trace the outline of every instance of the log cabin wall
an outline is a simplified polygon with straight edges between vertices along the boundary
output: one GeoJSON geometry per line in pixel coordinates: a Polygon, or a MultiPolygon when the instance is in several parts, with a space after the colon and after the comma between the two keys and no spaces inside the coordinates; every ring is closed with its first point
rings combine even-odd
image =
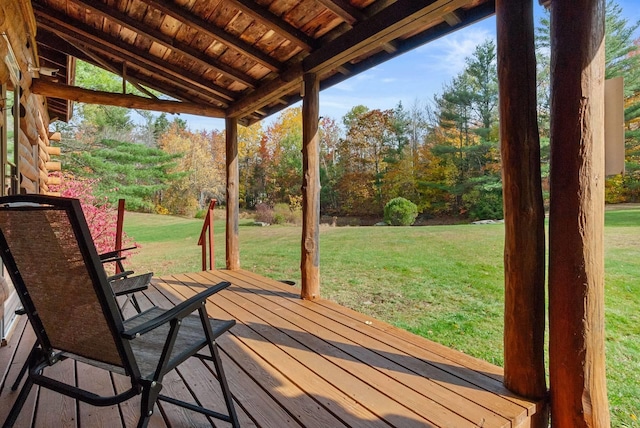
{"type": "MultiPolygon", "coordinates": [[[[50,194],[49,185],[57,183],[57,178],[49,177],[50,173],[61,169],[61,163],[51,156],[59,153],[59,150],[51,145],[52,138],[59,140],[59,134],[50,134],[48,128],[50,120],[46,107],[46,98],[31,92],[32,75],[38,67],[38,61],[35,42],[36,25],[30,2],[18,0],[3,0],[0,4],[0,75],[0,83],[13,91],[17,82],[19,90],[19,109],[14,109],[15,117],[20,123],[13,137],[18,171],[16,191],[22,193],[39,193],[50,194]],[[17,67],[18,76],[12,77],[10,66],[17,67]]],[[[1,125],[5,126],[6,117],[3,113],[1,125]]]]}

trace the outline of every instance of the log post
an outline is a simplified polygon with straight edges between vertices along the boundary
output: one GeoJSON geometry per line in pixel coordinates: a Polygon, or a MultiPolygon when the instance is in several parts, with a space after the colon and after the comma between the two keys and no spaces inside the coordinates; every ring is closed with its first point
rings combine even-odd
{"type": "MultiPolygon", "coordinates": [[[[6,97],[7,85],[4,78],[8,79],[8,70],[6,76],[4,76],[0,73],[0,178],[1,182],[0,189],[0,196],[5,196],[7,190],[4,182],[6,175],[6,162],[3,160],[7,159],[7,147],[8,135],[5,121],[6,116],[4,112],[5,111],[7,95],[6,97]]],[[[4,63],[0,63],[0,72],[7,68],[4,63]]],[[[0,21],[4,20],[0,17],[0,21]]]]}
{"type": "Polygon", "coordinates": [[[320,298],[319,271],[319,236],[320,202],[319,145],[318,125],[319,119],[319,79],[315,73],[309,73],[304,75],[303,85],[304,93],[302,114],[303,118],[303,139],[302,143],[303,169],[302,195],[303,199],[303,217],[301,255],[301,273],[302,285],[301,298],[309,300],[320,298]]]}
{"type": "Polygon", "coordinates": [[[554,427],[609,427],[610,423],[605,375],[604,288],[604,189],[605,181],[604,158],[604,38],[605,0],[585,0],[578,7],[572,2],[555,1],[551,3],[551,145],[549,281],[550,369],[551,420],[554,427]]]}
{"type": "MultiPolygon", "coordinates": [[[[496,5],[497,43],[497,56],[499,87],[500,132],[505,230],[504,264],[505,274],[504,378],[505,386],[516,393],[543,402],[547,393],[544,360],[545,304],[545,256],[544,211],[541,182],[540,155],[540,145],[537,120],[536,65],[534,39],[533,0],[497,0],[496,5]]],[[[545,408],[539,408],[530,426],[540,428],[548,427],[548,413],[545,408]]]]}
{"type": "Polygon", "coordinates": [[[239,249],[239,174],[238,151],[238,123],[237,118],[226,117],[225,121],[226,139],[226,243],[226,268],[230,270],[236,270],[240,268],[239,249]]]}

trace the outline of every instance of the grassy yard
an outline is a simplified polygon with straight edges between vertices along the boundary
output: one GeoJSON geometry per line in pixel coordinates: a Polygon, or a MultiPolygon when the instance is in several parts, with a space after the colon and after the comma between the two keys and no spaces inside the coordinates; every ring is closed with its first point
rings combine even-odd
{"type": "MultiPolygon", "coordinates": [[[[502,366],[503,276],[502,256],[504,235],[503,224],[414,227],[322,227],[321,232],[321,294],[325,297],[471,355],[502,366]]],[[[605,235],[606,271],[607,375],[613,427],[640,427],[640,335],[640,209],[607,211],[605,235]]],[[[142,247],[130,259],[130,265],[137,271],[152,270],[158,275],[199,270],[201,257],[197,243],[202,221],[165,216],[126,213],[125,230],[142,247]]],[[[300,281],[300,228],[292,226],[257,227],[251,220],[240,220],[241,267],[272,278],[300,281]]],[[[224,268],[224,222],[215,223],[217,268],[224,268]]]]}

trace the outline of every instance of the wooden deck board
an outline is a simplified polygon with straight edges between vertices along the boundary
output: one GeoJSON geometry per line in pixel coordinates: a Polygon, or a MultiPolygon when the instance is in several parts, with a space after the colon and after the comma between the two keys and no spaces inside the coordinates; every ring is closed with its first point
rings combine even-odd
{"type": "MultiPolygon", "coordinates": [[[[309,320],[300,314],[296,317],[289,317],[296,322],[290,322],[277,314],[266,309],[261,309],[260,304],[278,306],[271,300],[273,296],[255,294],[255,299],[248,299],[244,292],[245,303],[236,299],[235,303],[248,309],[251,313],[260,315],[260,322],[264,322],[282,332],[296,343],[294,349],[301,345],[312,351],[316,359],[315,363],[304,354],[300,356],[299,361],[305,360],[316,375],[321,376],[345,393],[352,391],[359,396],[366,396],[369,409],[385,420],[387,415],[405,418],[409,421],[415,421],[418,427],[429,423],[440,425],[453,422],[455,426],[476,426],[440,404],[429,396],[441,394],[442,391],[434,389],[423,395],[396,380],[404,374],[411,378],[416,376],[399,366],[392,368],[393,373],[385,375],[380,366],[391,366],[390,361],[342,336],[335,335],[335,330],[323,326],[327,320],[309,320]],[[321,337],[336,337],[330,343],[321,337]],[[402,395],[402,403],[394,398],[402,395]],[[369,364],[361,364],[365,360],[369,364]]],[[[499,422],[493,421],[495,426],[501,426],[507,421],[503,419],[499,422]]],[[[281,315],[285,316],[295,312],[278,311],[281,315]]],[[[459,395],[448,399],[460,399],[459,395]]],[[[276,338],[271,341],[279,343],[276,338]]],[[[422,386],[428,386],[422,381],[422,386]]]]}
{"type": "MultiPolygon", "coordinates": [[[[460,396],[466,396],[470,389],[482,392],[471,397],[480,404],[499,411],[501,415],[517,415],[522,413],[522,408],[528,409],[526,414],[535,412],[535,405],[512,394],[502,384],[502,369],[487,362],[466,355],[389,325],[324,300],[310,304],[304,300],[280,300],[287,310],[297,314],[317,312],[318,306],[325,307],[318,312],[325,318],[316,322],[323,325],[330,323],[337,324],[331,328],[338,332],[340,323],[345,327],[348,337],[352,339],[359,334],[365,335],[360,339],[359,346],[374,350],[391,359],[398,359],[408,368],[435,382],[444,383],[446,387],[456,390],[460,396]],[[304,309],[296,310],[293,305],[298,305],[304,309]],[[328,312],[324,308],[328,308],[332,311],[328,312]]],[[[255,279],[255,274],[244,271],[233,275],[248,275],[255,279]]],[[[276,283],[272,285],[285,290],[287,286],[276,283]]]]}
{"type": "MultiPolygon", "coordinates": [[[[327,301],[311,302],[300,300],[298,289],[243,270],[227,271],[221,270],[169,276],[154,279],[154,287],[138,295],[141,306],[170,307],[208,286],[227,279],[234,285],[212,297],[207,307],[211,316],[237,320],[236,326],[218,340],[224,367],[243,427],[450,427],[525,427],[537,404],[513,395],[502,386],[500,368],[450,349],[327,301]]],[[[93,407],[35,388],[16,426],[131,427],[137,422],[138,398],[107,408],[93,407]]],[[[193,402],[197,401],[217,411],[226,412],[211,364],[192,359],[166,378],[163,393],[193,402]]],[[[21,319],[11,344],[0,349],[0,420],[4,419],[17,394],[9,391],[9,387],[26,358],[34,340],[30,327],[21,319]]],[[[46,369],[68,381],[91,386],[93,391],[108,393],[126,388],[128,379],[81,364],[66,361],[57,368],[46,369]]],[[[151,419],[150,428],[211,426],[208,418],[162,402],[151,419]]],[[[124,315],[132,313],[129,306],[124,315]]]]}

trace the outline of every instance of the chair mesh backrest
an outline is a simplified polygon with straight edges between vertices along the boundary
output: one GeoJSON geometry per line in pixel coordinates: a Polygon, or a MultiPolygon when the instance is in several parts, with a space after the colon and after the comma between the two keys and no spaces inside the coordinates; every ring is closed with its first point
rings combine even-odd
{"type": "Polygon", "coordinates": [[[25,287],[52,347],[84,357],[120,367],[124,366],[113,334],[98,297],[102,284],[94,284],[93,278],[99,278],[100,274],[93,263],[86,262],[80,247],[89,245],[95,251],[91,238],[77,237],[69,217],[74,212],[53,208],[43,209],[36,206],[32,209],[0,209],[0,226],[25,287]]]}

